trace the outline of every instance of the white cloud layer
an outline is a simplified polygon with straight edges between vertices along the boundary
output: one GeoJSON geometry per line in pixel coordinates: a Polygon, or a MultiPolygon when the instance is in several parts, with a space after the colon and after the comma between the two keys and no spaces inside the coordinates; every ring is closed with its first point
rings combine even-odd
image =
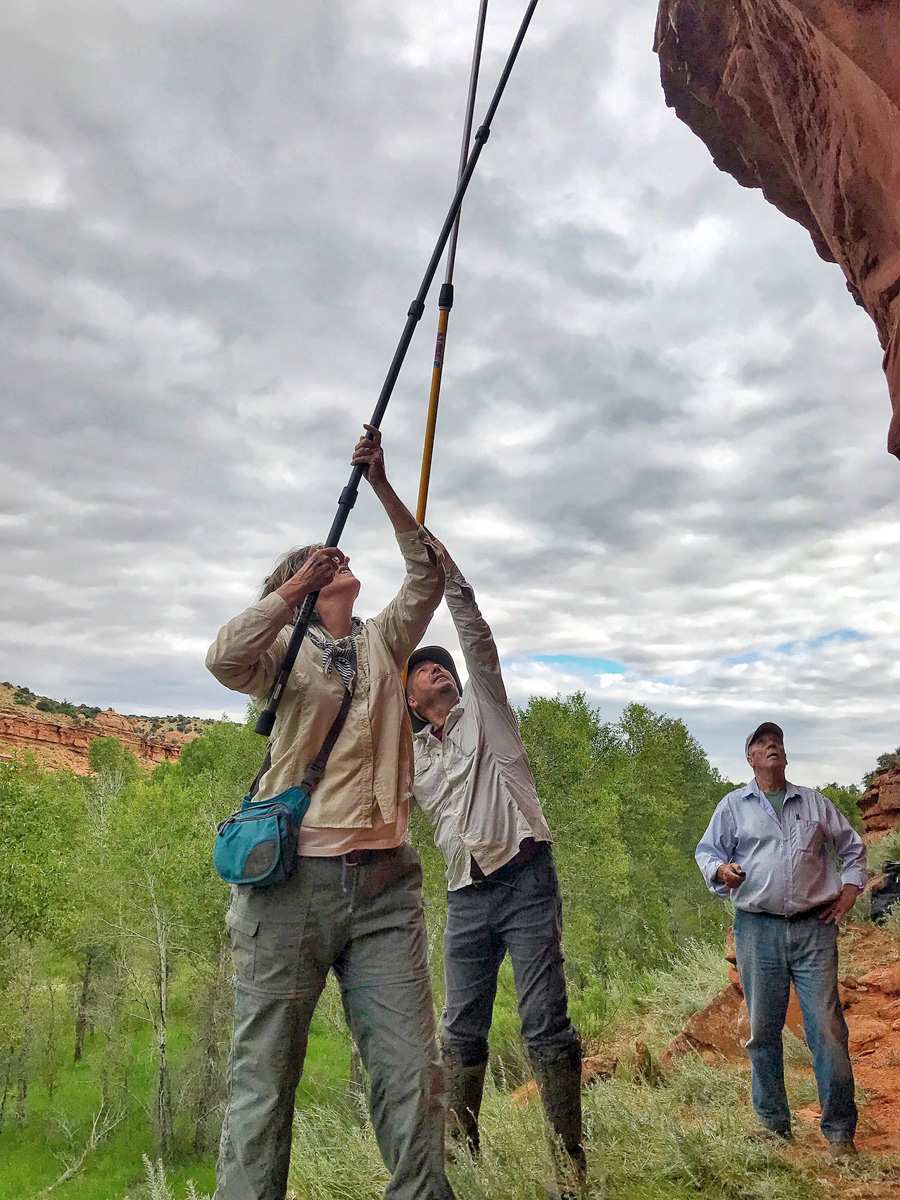
{"type": "MultiPolygon", "coordinates": [[[[3,393],[0,492],[0,675],[48,694],[146,712],[240,713],[242,706],[203,671],[203,650],[219,625],[243,605],[282,549],[326,533],[359,425],[370,413],[453,187],[476,3],[354,0],[195,2],[14,0],[0,14],[0,383],[3,393]]],[[[513,699],[583,687],[610,718],[633,698],[685,719],[723,772],[743,778],[742,737],[765,716],[784,723],[798,780],[853,780],[897,742],[898,473],[883,449],[888,407],[875,332],[847,295],[838,269],[818,261],[806,233],[715,169],[706,150],[665,107],[652,48],[653,0],[579,0],[540,7],[465,205],[429,519],[471,577],[505,654],[513,699]],[[602,673],[592,659],[621,663],[624,671],[602,673]]],[[[391,469],[401,494],[414,499],[434,335],[433,303],[416,338],[384,427],[391,469]]],[[[399,560],[371,495],[362,495],[344,541],[363,577],[362,613],[384,604],[399,581],[399,560]]],[[[482,109],[525,5],[493,0],[482,79],[482,109]]],[[[445,614],[430,636],[451,640],[445,614]]]]}

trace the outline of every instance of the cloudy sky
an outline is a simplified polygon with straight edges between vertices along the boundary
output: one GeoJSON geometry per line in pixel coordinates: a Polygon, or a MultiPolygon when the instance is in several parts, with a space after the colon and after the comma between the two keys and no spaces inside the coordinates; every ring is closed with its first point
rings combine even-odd
{"type": "MultiPolygon", "coordinates": [[[[453,189],[477,2],[393,0],[79,0],[6,0],[0,18],[0,388],[0,677],[52,696],[142,713],[242,714],[243,703],[204,671],[203,653],[219,625],[246,605],[281,550],[326,534],[361,420],[368,419],[453,189]]],[[[883,450],[889,409],[874,328],[849,298],[838,268],[819,261],[805,232],[713,167],[708,151],[664,105],[653,47],[654,0],[542,0],[465,206],[429,517],[472,580],[501,647],[512,699],[583,689],[610,719],[631,699],[683,718],[722,772],[743,779],[742,738],[763,717],[782,721],[797,781],[854,780],[900,738],[897,710],[900,468],[883,450]]],[[[389,468],[400,494],[414,501],[434,335],[433,302],[418,332],[384,426],[389,468]]],[[[400,583],[400,560],[379,507],[364,489],[343,543],[363,581],[360,612],[376,612],[400,583]]],[[[500,69],[525,3],[491,0],[480,112],[500,69]]],[[[453,636],[442,613],[433,637],[453,636]]]]}

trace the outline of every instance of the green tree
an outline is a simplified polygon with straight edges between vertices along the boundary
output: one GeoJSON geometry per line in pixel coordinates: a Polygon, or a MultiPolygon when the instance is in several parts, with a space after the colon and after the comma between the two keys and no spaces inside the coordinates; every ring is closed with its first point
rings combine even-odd
{"type": "MultiPolygon", "coordinates": [[[[70,835],[80,809],[80,789],[71,772],[43,773],[31,759],[23,763],[0,764],[0,878],[0,948],[7,937],[16,936],[28,942],[50,933],[64,921],[70,908],[69,878],[78,865],[69,854],[70,835]]],[[[3,955],[0,951],[0,979],[3,971],[3,955]]]]}
{"type": "Polygon", "coordinates": [[[603,721],[581,692],[568,698],[533,698],[519,715],[520,727],[541,801],[556,843],[556,855],[565,905],[567,959],[570,972],[584,979],[589,972],[608,970],[612,960],[626,952],[621,912],[632,904],[633,886],[632,859],[620,834],[619,792],[615,778],[626,758],[617,732],[603,721]]]}
{"type": "Polygon", "coordinates": [[[854,784],[843,786],[834,782],[823,786],[817,789],[824,795],[842,812],[856,831],[861,833],[863,828],[861,814],[856,801],[862,793],[859,787],[854,784]]]}

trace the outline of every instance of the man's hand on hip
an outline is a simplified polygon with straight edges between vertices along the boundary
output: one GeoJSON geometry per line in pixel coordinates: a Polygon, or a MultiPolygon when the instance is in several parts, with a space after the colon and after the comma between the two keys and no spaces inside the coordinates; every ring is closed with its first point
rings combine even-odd
{"type": "Polygon", "coordinates": [[[839,924],[853,906],[861,890],[856,884],[844,884],[840,893],[820,915],[819,919],[825,923],[839,924]]]}
{"type": "Polygon", "coordinates": [[[723,864],[717,869],[715,877],[717,881],[724,883],[730,888],[735,889],[742,885],[745,881],[746,875],[742,867],[738,863],[730,862],[732,863],[723,864]]]}

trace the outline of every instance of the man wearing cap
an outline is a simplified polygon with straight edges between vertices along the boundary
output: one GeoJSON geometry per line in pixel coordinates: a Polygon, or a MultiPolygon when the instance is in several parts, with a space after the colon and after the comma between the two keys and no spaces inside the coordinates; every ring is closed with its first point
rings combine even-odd
{"type": "Polygon", "coordinates": [[[751,1035],[746,1048],[751,1061],[753,1105],[764,1132],[790,1140],[791,1121],[784,1081],[782,1034],[792,981],[801,1007],[807,1043],[811,1051],[822,1111],[821,1128],[834,1157],[856,1154],[854,1140],[857,1118],[847,1030],[837,990],[837,934],[839,924],[868,880],[865,845],[841,812],[820,792],[787,782],[783,730],[774,722],[764,722],[747,738],[744,751],[755,776],[751,782],[722,798],[696,851],[696,860],[712,894],[734,902],[737,963],[750,1017],[751,1035]],[[840,861],[840,876],[832,860],[840,861]]]}
{"type": "Polygon", "coordinates": [[[442,1048],[451,1136],[477,1154],[479,1143],[478,1120],[488,1060],[488,1038],[500,964],[508,951],[511,957],[523,1034],[553,1137],[560,1194],[573,1182],[580,1191],[585,1181],[580,1084],[581,1042],[568,1014],[562,950],[561,899],[548,828],[541,809],[526,752],[504,687],[496,645],[466,580],[445,551],[446,598],[458,635],[469,675],[463,689],[452,657],[444,647],[430,646],[415,650],[408,664],[407,699],[414,728],[415,776],[414,797],[434,828],[434,838],[447,863],[448,915],[444,938],[446,990],[442,1048]]]}

